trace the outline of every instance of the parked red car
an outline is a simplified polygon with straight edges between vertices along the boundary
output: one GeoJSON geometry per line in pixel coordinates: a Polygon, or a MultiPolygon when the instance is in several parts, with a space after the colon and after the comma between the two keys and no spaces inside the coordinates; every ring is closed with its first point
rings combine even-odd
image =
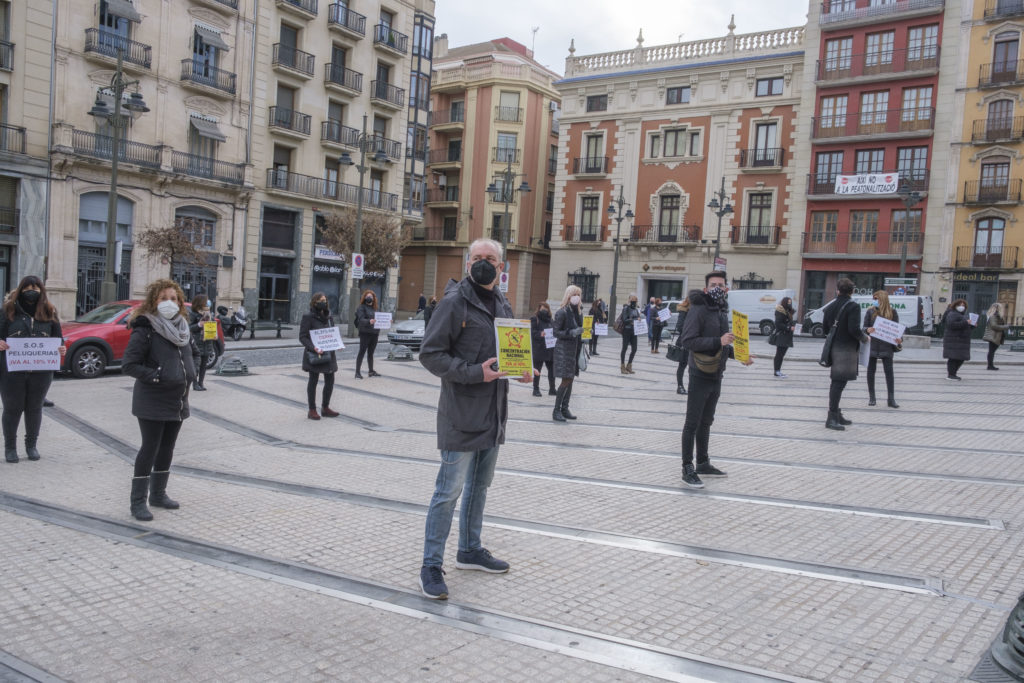
{"type": "MultiPolygon", "coordinates": [[[[128,323],[133,313],[141,304],[141,300],[125,300],[101,305],[71,322],[62,323],[62,330],[67,352],[62,370],[80,378],[90,378],[102,376],[106,368],[120,366],[130,335],[128,323]]],[[[215,353],[207,359],[207,368],[213,368],[224,351],[224,335],[219,321],[217,321],[218,338],[214,346],[215,353]]]]}

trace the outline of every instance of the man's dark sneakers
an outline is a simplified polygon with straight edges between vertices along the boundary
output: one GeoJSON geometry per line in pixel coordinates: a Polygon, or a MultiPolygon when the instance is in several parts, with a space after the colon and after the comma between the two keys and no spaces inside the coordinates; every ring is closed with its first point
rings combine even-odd
{"type": "Polygon", "coordinates": [[[726,477],[727,473],[715,467],[709,463],[699,463],[696,468],[696,473],[701,476],[708,477],[726,477]]]}
{"type": "Polygon", "coordinates": [[[696,472],[692,464],[688,464],[683,466],[683,472],[682,479],[683,483],[692,488],[703,488],[704,484],[696,472]]]}
{"type": "Polygon", "coordinates": [[[508,572],[510,567],[509,563],[493,557],[487,549],[481,548],[471,551],[458,551],[456,561],[456,569],[477,570],[493,573],[503,573],[508,572]]]}
{"type": "Polygon", "coordinates": [[[448,588],[443,579],[444,571],[440,566],[434,566],[422,565],[419,578],[422,594],[429,598],[439,600],[446,600],[448,597],[448,588]]]}

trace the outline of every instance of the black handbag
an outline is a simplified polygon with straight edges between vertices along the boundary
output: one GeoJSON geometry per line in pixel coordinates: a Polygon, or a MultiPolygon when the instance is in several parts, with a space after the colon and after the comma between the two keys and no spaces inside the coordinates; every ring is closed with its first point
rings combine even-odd
{"type": "Polygon", "coordinates": [[[821,355],[819,361],[819,365],[826,367],[832,367],[832,347],[838,326],[838,322],[845,308],[853,301],[848,301],[840,310],[836,317],[836,322],[832,327],[827,336],[823,345],[821,355]]]}
{"type": "Polygon", "coordinates": [[[773,332],[769,335],[768,342],[771,346],[776,346],[778,341],[778,330],[773,330],[773,332]]]}
{"type": "Polygon", "coordinates": [[[669,344],[666,349],[666,359],[672,362],[682,362],[685,356],[685,353],[683,348],[677,344],[669,344]]]}
{"type": "Polygon", "coordinates": [[[315,351],[305,350],[306,363],[312,367],[316,367],[329,364],[331,360],[330,352],[318,354],[315,351]]]}

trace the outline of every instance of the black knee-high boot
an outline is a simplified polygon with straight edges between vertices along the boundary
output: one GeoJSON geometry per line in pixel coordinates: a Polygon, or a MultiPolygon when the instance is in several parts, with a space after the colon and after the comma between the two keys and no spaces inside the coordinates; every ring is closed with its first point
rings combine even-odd
{"type": "Polygon", "coordinates": [[[561,413],[564,418],[568,420],[574,420],[578,418],[569,411],[569,404],[572,392],[573,385],[569,384],[563,397],[562,396],[561,413]]]}
{"type": "Polygon", "coordinates": [[[149,491],[149,476],[139,476],[132,479],[130,502],[130,511],[134,518],[141,521],[153,521],[153,516],[147,505],[147,498],[149,491]]]}
{"type": "Polygon", "coordinates": [[[556,400],[552,416],[553,420],[559,422],[565,422],[566,420],[562,413],[562,404],[565,394],[569,387],[564,386],[558,388],[556,394],[556,400]]]}

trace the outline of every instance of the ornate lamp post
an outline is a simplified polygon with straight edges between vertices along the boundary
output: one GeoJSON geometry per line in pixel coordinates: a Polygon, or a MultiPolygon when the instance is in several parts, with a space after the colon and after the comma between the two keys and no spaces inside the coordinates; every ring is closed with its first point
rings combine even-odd
{"type": "MultiPolygon", "coordinates": [[[[905,207],[905,216],[900,259],[900,278],[905,277],[908,246],[907,245],[908,238],[911,234],[910,229],[911,224],[910,217],[911,208],[923,200],[920,192],[912,190],[910,180],[906,178],[901,180],[900,188],[897,193],[905,207]]],[[[890,233],[890,241],[892,236],[890,233]]]]}
{"type": "Polygon", "coordinates": [[[618,199],[613,199],[608,208],[609,218],[616,221],[616,236],[614,240],[613,277],[610,288],[609,305],[610,316],[613,320],[617,314],[616,299],[619,252],[621,241],[621,224],[624,219],[634,219],[634,214],[623,196],[623,189],[620,185],[620,193],[618,199]]]}
{"type": "Polygon", "coordinates": [[[507,265],[509,261],[507,251],[510,229],[510,205],[513,195],[513,188],[516,178],[522,177],[523,181],[517,190],[522,193],[533,191],[526,180],[526,174],[517,174],[512,171],[513,150],[509,149],[507,153],[507,167],[505,171],[495,176],[494,180],[485,190],[497,199],[500,193],[505,209],[501,236],[502,252],[507,265]],[[503,183],[500,189],[497,184],[498,179],[503,183]]]}
{"type": "Polygon", "coordinates": [[[718,218],[717,231],[714,254],[714,259],[718,259],[720,254],[720,250],[722,219],[725,216],[733,213],[733,208],[725,191],[725,179],[723,176],[720,190],[713,193],[713,197],[707,205],[718,218]]]}

